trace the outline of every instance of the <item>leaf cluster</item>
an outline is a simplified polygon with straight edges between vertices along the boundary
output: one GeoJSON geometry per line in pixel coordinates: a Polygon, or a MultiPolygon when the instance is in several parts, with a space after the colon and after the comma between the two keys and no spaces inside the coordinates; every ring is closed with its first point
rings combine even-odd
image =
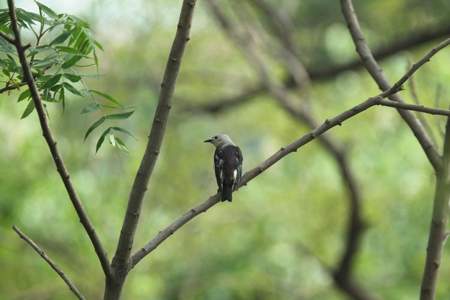
{"type": "MultiPolygon", "coordinates": [[[[82,98],[88,99],[88,103],[81,113],[100,113],[101,117],[91,125],[85,135],[86,139],[92,131],[108,120],[127,119],[133,111],[123,106],[118,100],[103,92],[87,88],[83,79],[97,75],[81,73],[80,70],[91,67],[95,67],[98,73],[98,58],[97,51],[103,50],[102,45],[94,39],[88,23],[75,16],[56,12],[41,2],[35,1],[38,9],[37,13],[18,8],[16,10],[18,24],[24,37],[32,37],[26,48],[26,55],[44,106],[49,103],[56,103],[61,105],[64,112],[66,105],[66,99],[69,94],[82,98]]],[[[17,101],[27,101],[28,103],[20,118],[25,118],[34,111],[34,103],[31,98],[31,94],[24,78],[14,45],[0,37],[0,83],[4,85],[1,91],[19,91],[17,101]]],[[[128,149],[120,138],[113,133],[131,133],[120,127],[115,126],[109,128],[102,133],[98,140],[96,150],[102,145],[106,135],[110,134],[109,140],[112,145],[122,150],[128,149]]],[[[9,36],[13,36],[9,14],[7,9],[0,9],[0,31],[9,36]]]]}

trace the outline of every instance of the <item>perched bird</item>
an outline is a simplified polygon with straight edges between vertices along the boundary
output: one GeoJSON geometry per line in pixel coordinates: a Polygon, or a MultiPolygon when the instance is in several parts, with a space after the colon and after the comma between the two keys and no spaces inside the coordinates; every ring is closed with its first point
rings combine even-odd
{"type": "Polygon", "coordinates": [[[232,201],[232,193],[239,183],[242,173],[242,165],[243,159],[241,151],[239,147],[235,145],[228,135],[224,134],[219,134],[203,142],[212,143],[216,148],[214,155],[214,162],[215,174],[218,186],[218,191],[221,195],[221,201],[232,201]]]}

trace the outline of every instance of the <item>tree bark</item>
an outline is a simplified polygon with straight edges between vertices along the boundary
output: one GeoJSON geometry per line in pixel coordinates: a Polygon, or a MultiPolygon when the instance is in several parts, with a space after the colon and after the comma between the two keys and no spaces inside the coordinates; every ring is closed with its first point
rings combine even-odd
{"type": "Polygon", "coordinates": [[[426,261],[421,285],[420,300],[430,300],[435,299],[438,274],[442,258],[442,252],[446,234],[449,214],[450,186],[450,117],[447,121],[444,144],[443,159],[443,166],[437,173],[437,178],[434,202],[427,249],[426,261]]]}
{"type": "Polygon", "coordinates": [[[119,300],[121,296],[122,289],[125,282],[125,278],[124,276],[122,280],[115,280],[111,278],[106,278],[105,283],[104,297],[102,298],[105,300],[119,300]]]}

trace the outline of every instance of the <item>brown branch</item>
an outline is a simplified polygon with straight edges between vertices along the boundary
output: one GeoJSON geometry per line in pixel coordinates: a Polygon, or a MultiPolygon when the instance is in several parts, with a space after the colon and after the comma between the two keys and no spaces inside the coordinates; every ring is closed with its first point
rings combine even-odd
{"type": "MultiPolygon", "coordinates": [[[[440,38],[446,38],[450,33],[450,24],[445,24],[439,27],[419,29],[410,34],[405,37],[399,37],[383,46],[373,51],[374,58],[381,61],[391,57],[403,51],[420,46],[440,38]]],[[[243,91],[238,94],[225,99],[214,99],[203,105],[196,106],[192,111],[203,112],[209,112],[207,108],[209,106],[219,107],[214,113],[227,110],[248,102],[254,98],[268,91],[261,82],[260,84],[243,91]]],[[[360,69],[363,65],[360,59],[356,59],[341,65],[334,65],[326,68],[313,66],[307,66],[306,70],[312,82],[329,80],[345,72],[360,69]]],[[[291,76],[287,76],[284,81],[285,86],[289,88],[295,87],[291,76]]]]}
{"type": "MultiPolygon", "coordinates": [[[[361,60],[365,67],[379,87],[383,91],[389,90],[391,87],[384,74],[381,68],[376,61],[364,38],[357,18],[351,0],[341,0],[341,6],[344,17],[361,60]]],[[[437,171],[442,163],[441,159],[435,147],[421,124],[410,111],[399,109],[398,112],[410,128],[421,146],[434,170],[437,171]]],[[[407,78],[409,78],[406,73],[404,77],[396,83],[397,87],[401,87],[407,78]]],[[[399,102],[403,102],[401,98],[397,95],[392,95],[389,99],[399,102]]],[[[449,44],[442,43],[438,47],[434,48],[439,52],[441,45],[444,47],[449,44]]],[[[414,66],[409,70],[415,73],[415,68],[421,66],[414,66]]],[[[434,55],[432,50],[429,55],[434,55]]]]}
{"type": "Polygon", "coordinates": [[[15,45],[22,69],[24,75],[24,79],[27,83],[31,94],[32,100],[35,106],[38,116],[44,139],[46,140],[53,160],[59,173],[70,199],[83,226],[88,235],[97,255],[105,274],[109,277],[110,269],[107,255],[102,245],[88,216],[85,211],[81,202],[73,186],[63,160],[58,150],[57,145],[49,126],[45,110],[34,79],[31,72],[25,53],[25,49],[21,42],[21,36],[17,21],[15,9],[15,5],[13,0],[8,0],[9,13],[11,20],[11,27],[13,31],[15,39],[15,45]]]}
{"type": "Polygon", "coordinates": [[[441,109],[437,108],[432,108],[421,105],[408,104],[406,103],[394,101],[386,99],[383,99],[383,100],[379,102],[379,105],[397,108],[406,110],[413,111],[430,114],[434,115],[449,116],[450,116],[450,110],[441,109]]]}
{"type": "Polygon", "coordinates": [[[19,236],[19,237],[32,247],[34,251],[40,255],[44,260],[61,278],[66,284],[76,297],[81,300],[84,300],[85,298],[80,292],[73,282],[68,278],[59,266],[55,263],[53,261],[35,242],[24,233],[20,229],[13,225],[13,229],[19,236]]]}
{"type": "Polygon", "coordinates": [[[144,196],[147,189],[148,182],[152,174],[160,149],[163,139],[171,105],[171,101],[180,67],[185,47],[188,42],[194,8],[197,0],[184,0],[183,2],[177,30],[168,59],[163,80],[161,84],[161,90],[148,141],[143,158],[136,175],[130,194],[126,214],[123,223],[118,244],[112,264],[115,275],[119,278],[124,278],[130,267],[129,263],[131,250],[144,196]]]}
{"type": "Polygon", "coordinates": [[[25,82],[21,82],[21,83],[17,85],[13,84],[15,85],[10,85],[9,82],[4,86],[6,87],[0,88],[0,94],[2,94],[2,93],[17,89],[20,89],[21,86],[27,85],[27,83],[25,82]]]}
{"type": "MultiPolygon", "coordinates": [[[[336,126],[341,126],[343,122],[377,104],[382,99],[388,97],[397,92],[392,86],[390,89],[374,97],[369,98],[365,101],[339,114],[332,118],[325,120],[322,124],[292,143],[282,148],[264,161],[261,164],[245,173],[240,182],[239,188],[243,186],[272,166],[287,155],[297,151],[300,148],[312,141],[326,132],[336,126]]],[[[192,208],[161,231],[143,247],[134,253],[131,260],[131,266],[133,267],[147,255],[157,248],[163,242],[180,228],[201,213],[206,211],[217,203],[218,197],[217,194],[210,197],[204,202],[192,208]]],[[[431,57],[428,60],[419,60],[420,66],[426,63],[431,57]]]]}
{"type": "Polygon", "coordinates": [[[420,300],[431,300],[435,299],[436,289],[439,269],[441,264],[443,247],[447,237],[447,233],[446,233],[449,215],[449,209],[448,204],[450,197],[450,118],[447,119],[444,141],[443,160],[443,166],[437,173],[437,178],[431,223],[430,226],[426,258],[421,284],[420,300]]]}

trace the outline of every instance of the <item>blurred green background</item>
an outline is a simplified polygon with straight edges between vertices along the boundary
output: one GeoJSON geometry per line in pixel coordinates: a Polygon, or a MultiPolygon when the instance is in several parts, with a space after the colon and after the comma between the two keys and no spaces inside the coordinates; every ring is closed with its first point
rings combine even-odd
{"type": "MultiPolygon", "coordinates": [[[[219,204],[184,227],[138,265],[126,281],[123,299],[327,299],[348,299],[335,286],[332,279],[319,261],[335,267],[343,248],[348,207],[345,191],[333,160],[316,141],[281,161],[235,194],[233,203],[219,204]]],[[[50,107],[50,122],[78,192],[110,255],[114,251],[130,187],[143,151],[157,99],[157,86],[161,78],[175,31],[181,0],[126,1],[48,0],[42,2],[58,11],[75,14],[87,20],[105,49],[100,55],[99,77],[88,80],[88,86],[107,92],[136,109],[135,115],[120,124],[134,133],[137,139],[126,139],[131,152],[125,154],[107,144],[95,155],[95,137],[83,142],[83,135],[96,116],[79,115],[88,100],[78,97],[71,98],[64,113],[59,106],[50,107]]],[[[174,106],[160,157],[145,200],[134,247],[141,246],[174,219],[215,192],[211,147],[202,143],[205,138],[225,131],[240,145],[244,155],[244,169],[252,168],[283,146],[304,134],[308,130],[292,119],[267,95],[258,96],[252,101],[215,115],[186,111],[185,106],[208,103],[222,97],[235,95],[258,83],[258,78],[240,53],[218,28],[202,1],[198,1],[191,40],[186,51],[175,94],[174,106]]],[[[103,275],[89,241],[80,225],[59,178],[40,132],[36,115],[20,120],[25,103],[16,103],[17,94],[0,95],[0,299],[70,299],[72,295],[56,274],[10,229],[14,223],[42,246],[63,268],[89,299],[99,299],[103,291],[103,275]]],[[[362,210],[367,226],[354,268],[354,278],[371,293],[383,299],[413,299],[418,297],[430,219],[434,185],[433,172],[417,142],[396,112],[390,108],[375,107],[330,132],[345,145],[363,197],[362,210]]],[[[290,16],[296,30],[292,33],[306,65],[318,69],[345,63],[356,58],[353,44],[343,22],[338,1],[271,1],[277,8],[290,16]]],[[[371,47],[387,46],[399,39],[415,35],[416,30],[450,27],[448,0],[398,0],[360,1],[354,3],[371,47]]],[[[318,120],[323,120],[377,93],[377,88],[363,69],[341,73],[327,80],[311,83],[311,108],[318,120]]],[[[415,78],[420,100],[430,106],[448,107],[448,83],[450,79],[450,50],[444,50],[418,72],[415,78]],[[436,90],[441,90],[441,101],[436,103],[436,90]]],[[[403,74],[410,60],[418,60],[436,41],[399,52],[381,63],[392,82],[403,74]]],[[[449,299],[450,253],[447,246],[440,275],[437,299],[449,299]]],[[[441,130],[444,118],[426,116],[442,146],[441,130]]],[[[17,1],[18,6],[32,9],[33,1],[17,1]]],[[[409,92],[403,91],[405,99],[412,102],[409,92]]],[[[273,65],[273,72],[283,73],[273,65]]]]}

